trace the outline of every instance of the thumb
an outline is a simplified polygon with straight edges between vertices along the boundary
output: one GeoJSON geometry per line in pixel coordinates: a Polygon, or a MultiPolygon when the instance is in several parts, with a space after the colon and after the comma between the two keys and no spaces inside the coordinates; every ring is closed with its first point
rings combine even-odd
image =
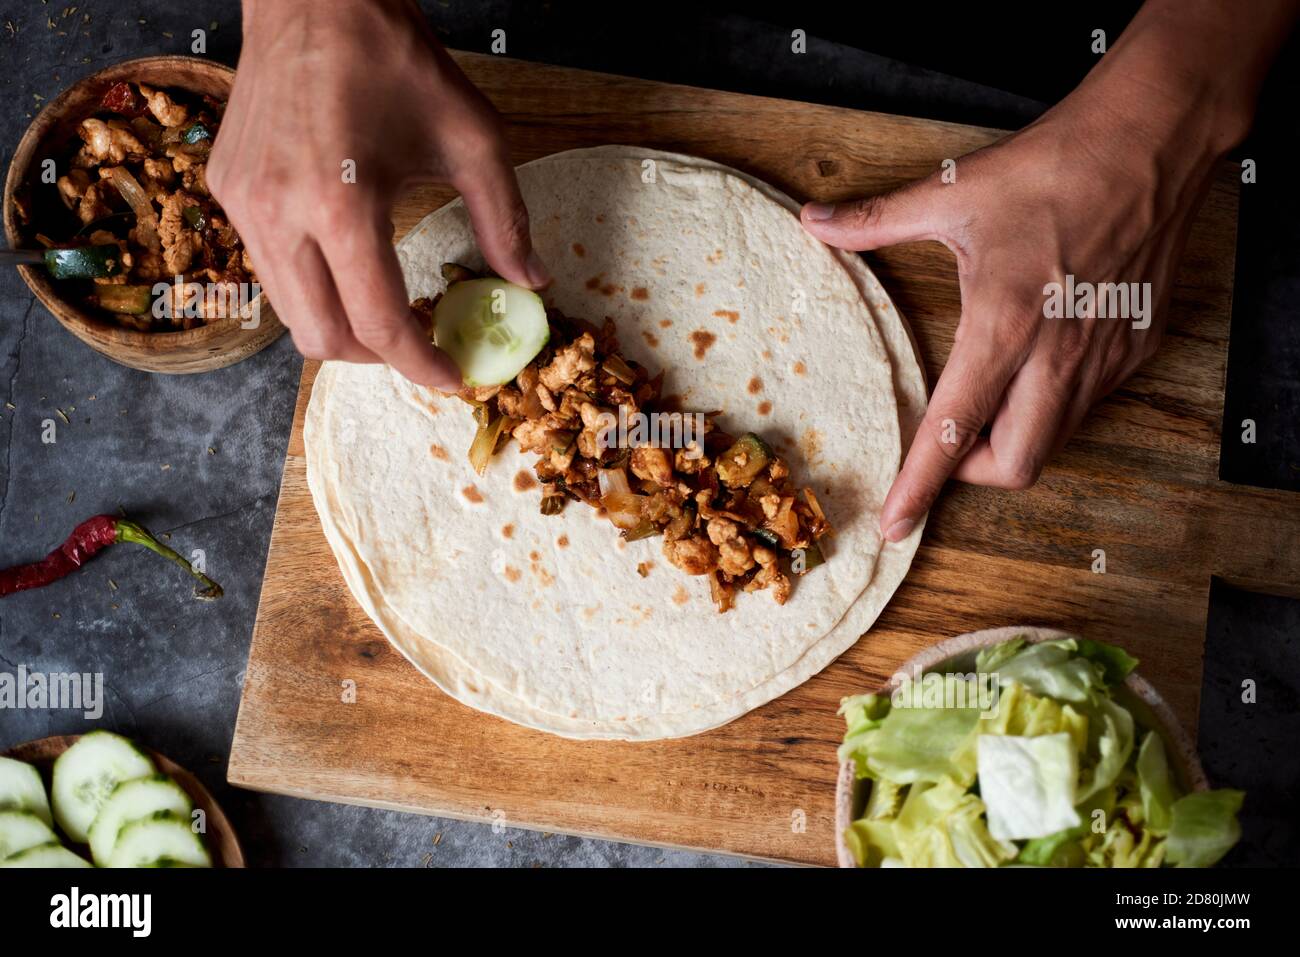
{"type": "Polygon", "coordinates": [[[545,288],[553,279],[532,245],[528,213],[521,195],[513,168],[502,158],[475,169],[455,185],[461,193],[471,219],[478,244],[489,266],[505,279],[533,289],[545,288]]]}
{"type": "Polygon", "coordinates": [[[933,222],[932,198],[933,185],[927,179],[895,191],[835,204],[809,203],[804,205],[800,213],[802,225],[811,235],[832,246],[856,251],[871,250],[884,246],[938,238],[938,231],[933,222]]]}

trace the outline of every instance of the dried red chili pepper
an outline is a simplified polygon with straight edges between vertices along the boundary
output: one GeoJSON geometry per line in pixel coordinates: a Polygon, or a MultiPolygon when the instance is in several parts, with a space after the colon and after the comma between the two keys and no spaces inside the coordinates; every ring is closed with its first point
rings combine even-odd
{"type": "Polygon", "coordinates": [[[147,103],[131,84],[124,81],[112,86],[102,97],[100,105],[101,109],[133,118],[140,116],[147,110],[147,103]]]}
{"type": "Polygon", "coordinates": [[[217,599],[224,593],[218,584],[197,570],[179,554],[159,541],[139,524],[110,515],[99,515],[87,520],[78,526],[61,546],[39,561],[0,571],[0,598],[18,591],[44,586],[67,576],[104,548],[117,542],[129,542],[142,545],[185,568],[204,587],[196,592],[196,597],[203,599],[217,599]]]}

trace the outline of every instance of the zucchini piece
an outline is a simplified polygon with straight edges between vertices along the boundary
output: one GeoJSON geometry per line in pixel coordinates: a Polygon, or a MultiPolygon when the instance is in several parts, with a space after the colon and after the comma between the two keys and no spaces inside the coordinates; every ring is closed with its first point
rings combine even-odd
{"type": "Polygon", "coordinates": [[[730,488],[744,488],[751,484],[767,466],[774,456],[772,450],[762,438],[751,432],[743,435],[717,459],[716,469],[719,479],[730,488]]]}
{"type": "Polygon", "coordinates": [[[181,138],[183,142],[189,145],[194,145],[206,139],[210,140],[212,137],[210,130],[202,123],[196,122],[184,131],[181,138]]]}
{"type": "Polygon", "coordinates": [[[93,304],[110,312],[134,315],[145,315],[151,312],[154,294],[149,286],[117,285],[109,285],[99,284],[89,297],[93,304]]]}
{"type": "Polygon", "coordinates": [[[159,811],[147,817],[129,823],[122,827],[107,866],[113,868],[133,868],[155,866],[162,864],[201,867],[211,867],[211,857],[200,836],[194,833],[189,818],[170,811],[159,811]]]}
{"type": "Polygon", "coordinates": [[[629,542],[637,541],[653,537],[662,534],[662,529],[647,518],[642,518],[636,526],[621,533],[621,537],[629,542]]]}
{"type": "Polygon", "coordinates": [[[89,830],[89,843],[94,862],[101,867],[107,866],[121,830],[126,824],[147,817],[160,811],[171,811],[188,818],[193,810],[193,804],[188,794],[170,777],[164,773],[130,780],[119,783],[96,817],[89,830]]]}
{"type": "Polygon", "coordinates": [[[51,277],[58,280],[75,279],[111,278],[122,272],[122,250],[115,244],[97,244],[67,248],[46,249],[44,253],[44,263],[51,277]]]}
{"type": "Polygon", "coordinates": [[[38,770],[32,765],[6,757],[0,757],[0,810],[25,811],[35,814],[47,825],[52,825],[53,821],[44,785],[38,770]]]}
{"type": "Polygon", "coordinates": [[[62,868],[91,868],[91,864],[57,842],[51,842],[32,847],[18,853],[0,862],[0,868],[30,868],[39,869],[62,868]]]}
{"type": "Polygon", "coordinates": [[[821,565],[825,562],[823,554],[818,543],[814,541],[809,543],[803,550],[804,555],[803,562],[803,570],[797,574],[804,574],[821,565]]]}
{"type": "Polygon", "coordinates": [[[509,382],[535,358],[549,339],[550,331],[544,304],[536,293],[500,279],[478,279],[452,284],[434,309],[435,344],[450,355],[461,371],[467,386],[493,386],[509,382]]]}
{"type": "Polygon", "coordinates": [[[47,823],[31,811],[0,811],[0,861],[33,847],[49,843],[58,843],[58,838],[47,823]]]}
{"type": "Polygon", "coordinates": [[[52,800],[55,819],[69,839],[77,843],[86,843],[92,822],[120,782],[153,774],[157,771],[151,759],[127,738],[108,731],[93,731],[83,736],[56,760],[53,771],[52,800]]]}

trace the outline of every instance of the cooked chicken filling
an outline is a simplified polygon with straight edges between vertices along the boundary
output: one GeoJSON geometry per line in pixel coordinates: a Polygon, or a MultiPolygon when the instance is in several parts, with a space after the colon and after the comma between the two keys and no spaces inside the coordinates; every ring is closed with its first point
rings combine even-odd
{"type": "MultiPolygon", "coordinates": [[[[790,467],[759,437],[749,432],[738,439],[719,430],[710,417],[704,417],[705,434],[686,448],[618,447],[607,427],[622,414],[630,422],[638,413],[673,412],[660,398],[662,375],[652,377],[645,368],[621,357],[611,319],[599,329],[550,309],[551,342],[509,385],[463,390],[460,397],[473,406],[480,433],[470,453],[476,469],[487,467],[487,457],[513,437],[522,451],[537,455],[534,471],[542,486],[541,512],[553,516],[575,499],[601,511],[629,541],[659,536],[667,563],[689,576],[707,576],[713,601],[722,613],[733,607],[737,592],[767,590],[779,605],[789,599],[793,575],[803,574],[823,561],[819,541],[831,528],[812,489],[789,486],[790,467]]],[[[420,299],[411,304],[431,328],[435,300],[420,299]]]]}
{"type": "Polygon", "coordinates": [[[95,280],[89,303],[112,313],[121,324],[146,331],[188,328],[235,315],[228,303],[246,304],[256,278],[239,236],[209,193],[206,181],[206,162],[218,129],[223,104],[209,98],[178,94],[146,84],[118,83],[104,95],[98,115],[85,118],[76,129],[82,143],[56,185],[59,197],[84,228],[67,245],[83,244],[91,234],[122,246],[124,272],[95,280]],[[178,276],[185,284],[203,284],[204,297],[185,296],[174,289],[165,295],[174,306],[170,317],[154,318],[149,291],[159,281],[174,282],[178,276]],[[110,295],[102,287],[110,287],[119,287],[110,295]]]}

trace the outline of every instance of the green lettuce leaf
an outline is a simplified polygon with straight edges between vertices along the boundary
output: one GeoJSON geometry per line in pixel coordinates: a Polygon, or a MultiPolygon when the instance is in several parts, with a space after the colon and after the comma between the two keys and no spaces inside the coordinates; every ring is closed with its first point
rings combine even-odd
{"type": "Polygon", "coordinates": [[[977,672],[987,674],[997,672],[1000,665],[1016,655],[1026,645],[1026,640],[1022,637],[1016,637],[981,650],[977,655],[976,662],[977,672]]]}
{"type": "Polygon", "coordinates": [[[1029,645],[998,665],[996,671],[1002,684],[1012,681],[1018,682],[1037,695],[1051,697],[1061,701],[1079,703],[1091,700],[1096,689],[1103,686],[1101,666],[1077,655],[1077,643],[1072,639],[1059,639],[1029,645]]]}
{"type": "Polygon", "coordinates": [[[1103,681],[1109,687],[1118,686],[1138,666],[1139,660],[1131,656],[1119,647],[1087,639],[1078,639],[1078,655],[1102,667],[1103,681]]]}
{"type": "Polygon", "coordinates": [[[901,854],[894,833],[894,825],[892,821],[885,821],[860,819],[851,823],[844,836],[846,844],[859,867],[880,867],[886,858],[900,858],[901,854]]]}
{"type": "Polygon", "coordinates": [[[1173,803],[1167,843],[1167,861],[1179,867],[1210,867],[1219,861],[1239,840],[1241,832],[1237,817],[1244,799],[1244,793],[1237,790],[1224,789],[1187,794],[1173,803]]]}
{"type": "Polygon", "coordinates": [[[1046,837],[1032,839],[1026,842],[1016,858],[1017,863],[1029,866],[1046,867],[1076,867],[1081,865],[1084,855],[1078,839],[1087,833],[1087,823],[1075,827],[1064,829],[1046,837]]]}
{"type": "Polygon", "coordinates": [[[1078,753],[1069,735],[1063,732],[1033,737],[981,735],[978,744],[978,773],[981,797],[986,807],[989,832],[1002,841],[1045,837],[1063,829],[1075,827],[1082,822],[1073,806],[1078,776],[1078,753]]]}
{"type": "MultiPolygon", "coordinates": [[[[975,778],[974,759],[962,745],[973,734],[981,713],[976,708],[932,708],[892,707],[878,724],[851,738],[842,750],[847,761],[850,757],[858,763],[859,774],[876,778],[886,778],[898,784],[925,782],[935,783],[947,779],[967,787],[975,778]]],[[[951,683],[962,679],[950,675],[946,680],[951,683]]]]}
{"type": "Polygon", "coordinates": [[[1136,772],[1145,826],[1157,834],[1162,836],[1168,833],[1172,817],[1172,808],[1177,798],[1177,791],[1160,736],[1153,731],[1146,734],[1139,749],[1136,765],[1136,772]]]}
{"type": "Polygon", "coordinates": [[[1131,713],[1125,708],[1107,697],[1099,697],[1094,701],[1080,705],[1081,710],[1088,716],[1089,746],[1076,800],[1081,802],[1115,782],[1129,760],[1134,747],[1135,723],[1131,713]]]}

